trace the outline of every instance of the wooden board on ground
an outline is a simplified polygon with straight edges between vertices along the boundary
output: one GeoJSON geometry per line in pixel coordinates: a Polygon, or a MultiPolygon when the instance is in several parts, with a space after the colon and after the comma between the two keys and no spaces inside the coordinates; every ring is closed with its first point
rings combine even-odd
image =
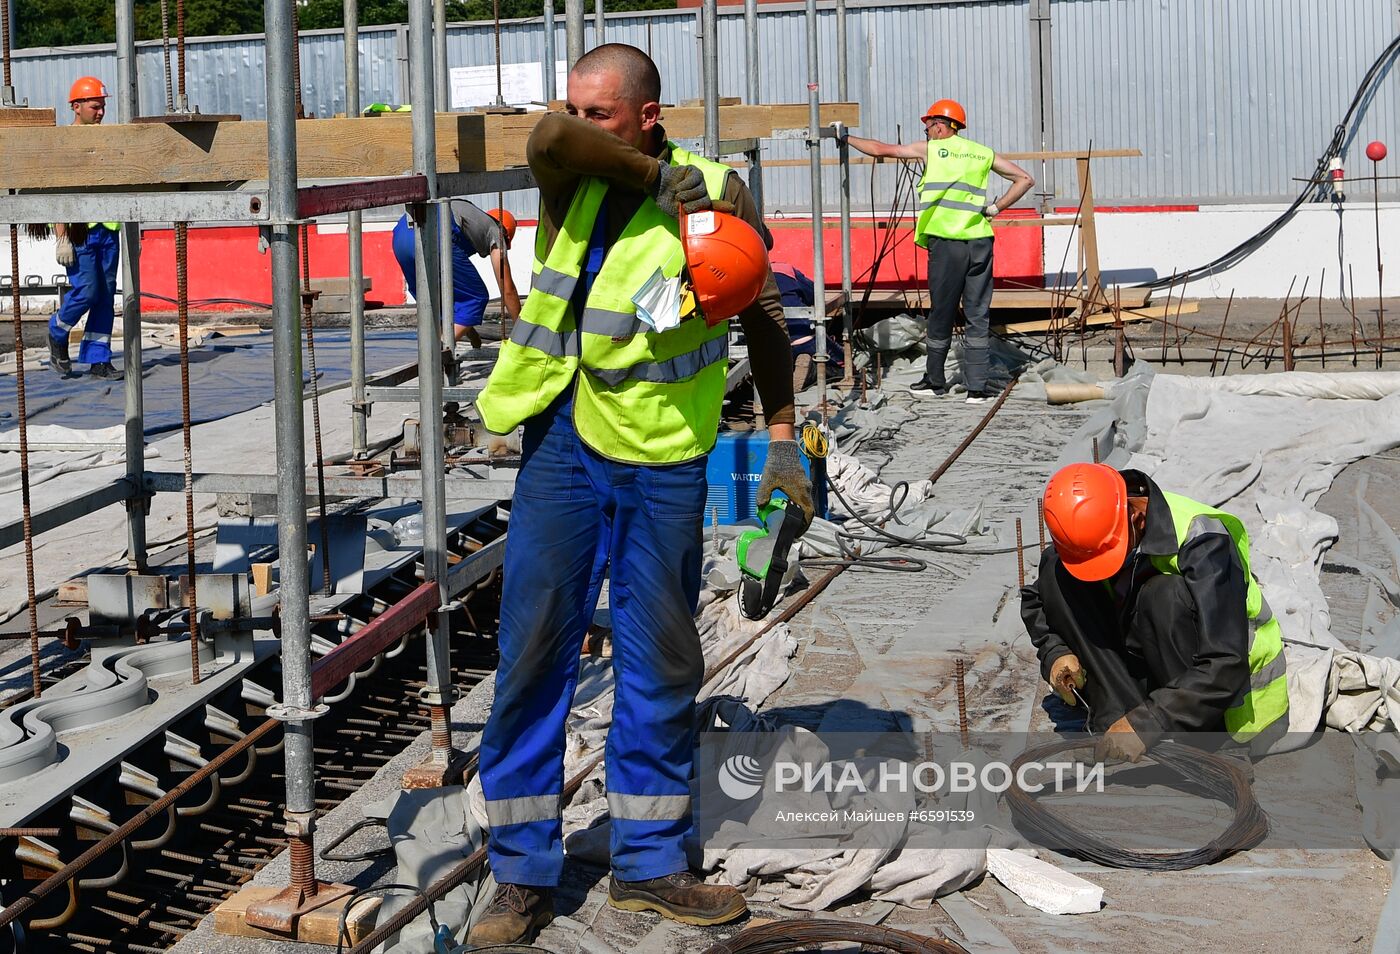
{"type": "MultiPolygon", "coordinates": [[[[1045,332],[1053,329],[1064,330],[1076,330],[1082,325],[1091,327],[1112,326],[1115,320],[1113,313],[1104,312],[1084,317],[1075,316],[1066,318],[1033,320],[992,324],[993,332],[1008,334],[1025,334],[1045,332]]],[[[1142,312],[1124,309],[1122,313],[1122,319],[1125,324],[1146,319],[1150,316],[1142,312]]]]}
{"type": "MultiPolygon", "coordinates": [[[[249,906],[265,900],[277,894],[282,889],[272,886],[245,885],[235,894],[217,906],[214,913],[215,932],[223,935],[287,941],[294,938],[261,929],[246,923],[246,913],[249,906]]],[[[326,905],[298,919],[295,940],[307,943],[336,947],[339,927],[339,920],[348,898],[326,905]]],[[[381,898],[376,897],[363,897],[356,900],[346,920],[346,927],[349,945],[354,945],[372,932],[381,898]]]]}
{"type": "Polygon", "coordinates": [[[54,108],[7,108],[0,108],[0,127],[26,127],[41,126],[52,127],[56,126],[56,113],[54,108]]]}
{"type": "MultiPolygon", "coordinates": [[[[0,189],[99,189],[129,186],[166,187],[175,183],[220,183],[267,179],[267,123],[246,121],[225,123],[149,124],[0,128],[0,189]]],[[[408,174],[412,168],[411,114],[390,114],[371,118],[301,120],[296,123],[298,174],[301,179],[390,177],[408,174]]],[[[525,142],[544,112],[516,114],[440,113],[435,118],[439,173],[498,171],[525,165],[525,142]]],[[[779,131],[805,128],[809,119],[806,104],[720,106],[721,139],[763,138],[779,131]]],[[[674,138],[694,138],[703,134],[704,109],[677,107],[663,112],[666,132],[674,138]]],[[[860,125],[858,104],[824,104],[820,121],[860,125]]]]}
{"type": "MultiPolygon", "coordinates": [[[[993,293],[991,305],[992,309],[1038,309],[1047,310],[1055,308],[1075,309],[1080,304],[1076,299],[1052,290],[1026,289],[996,289],[993,293]]],[[[928,292],[921,290],[902,290],[878,289],[871,292],[868,303],[877,306],[909,307],[923,309],[928,307],[928,292]]],[[[1118,300],[1124,309],[1142,307],[1150,299],[1150,289],[1110,287],[1106,293],[1109,301],[1118,300]]],[[[853,290],[852,301],[857,305],[865,300],[863,290],[853,290]]],[[[828,293],[828,303],[839,302],[839,292],[828,293]]]]}

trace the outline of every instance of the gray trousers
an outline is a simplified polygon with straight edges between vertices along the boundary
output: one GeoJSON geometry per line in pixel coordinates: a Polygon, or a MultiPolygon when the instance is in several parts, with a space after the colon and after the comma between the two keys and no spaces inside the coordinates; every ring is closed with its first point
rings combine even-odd
{"type": "Polygon", "coordinates": [[[928,348],[926,375],[935,387],[946,387],[944,364],[951,346],[953,327],[961,304],[965,319],[964,383],[969,391],[984,391],[988,384],[993,245],[992,237],[967,240],[958,240],[929,237],[928,279],[930,299],[927,327],[928,348]]]}

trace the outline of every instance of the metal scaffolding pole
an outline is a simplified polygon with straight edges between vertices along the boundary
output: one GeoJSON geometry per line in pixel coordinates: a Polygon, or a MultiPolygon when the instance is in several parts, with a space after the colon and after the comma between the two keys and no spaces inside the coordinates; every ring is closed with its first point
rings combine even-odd
{"type": "Polygon", "coordinates": [[[595,0],[595,47],[606,43],[605,6],[605,0],[595,0]]]}
{"type": "Polygon", "coordinates": [[[567,64],[570,71],[585,51],[585,13],[584,0],[565,0],[566,34],[567,64]]]}
{"type": "MultiPolygon", "coordinates": [[[[355,459],[363,459],[368,453],[367,422],[369,407],[366,403],[365,324],[363,276],[363,227],[361,211],[350,211],[347,218],[348,262],[348,291],[350,298],[352,448],[355,459]]],[[[360,111],[358,31],[359,8],[358,0],[344,0],[344,34],[346,101],[346,116],[358,116],[360,111]]]]}
{"type": "MultiPolygon", "coordinates": [[[[447,218],[444,208],[435,201],[439,197],[436,164],[434,67],[433,46],[426,0],[411,0],[409,6],[413,160],[414,171],[426,177],[429,202],[415,207],[415,245],[418,289],[424,292],[417,300],[419,358],[419,405],[423,502],[425,580],[438,584],[440,605],[448,602],[444,461],[442,356],[439,317],[444,311],[441,255],[451,246],[433,240],[440,235],[439,221],[447,218]]],[[[453,689],[449,659],[448,613],[437,613],[428,627],[427,684],[422,696],[431,716],[433,764],[445,771],[451,760],[451,737],[446,714],[452,703],[453,689]]]]}
{"type": "Polygon", "coordinates": [[[761,94],[757,4],[757,0],[744,0],[744,11],[746,42],[747,92],[747,102],[753,106],[759,103],[761,94]]]}
{"type": "MultiPolygon", "coordinates": [[[[446,109],[449,102],[449,70],[447,52],[446,0],[433,0],[434,102],[433,109],[446,109]]],[[[441,260],[445,265],[439,269],[440,299],[443,307],[436,312],[440,315],[449,313],[454,290],[450,253],[452,239],[451,218],[445,208],[439,208],[437,238],[441,260]]],[[[442,346],[451,354],[455,344],[452,321],[443,321],[439,329],[442,346]]],[[[452,384],[456,383],[455,364],[448,367],[448,374],[452,384]]]]}
{"type": "Polygon", "coordinates": [[[556,81],[556,34],[554,4],[553,0],[544,0],[543,7],[544,26],[543,77],[544,98],[547,103],[557,98],[556,81]]]}
{"type": "Polygon", "coordinates": [[[717,0],[703,0],[701,16],[702,30],[702,94],[704,110],[704,155],[711,159],[718,159],[720,136],[719,119],[718,66],[717,0]]]}
{"type": "MultiPolygon", "coordinates": [[[[125,468],[128,479],[139,487],[144,480],[144,415],[139,268],[140,223],[124,222],[121,229],[120,256],[122,267],[122,303],[125,410],[125,468]]],[[[116,7],[117,100],[118,123],[130,123],[139,112],[139,88],[136,65],[134,0],[118,0],[116,7]]],[[[147,567],[146,517],[149,498],[139,495],[127,501],[127,522],[128,532],[127,565],[132,572],[144,572],[147,567]]]]}
{"type": "Polygon", "coordinates": [[[814,295],[813,324],[815,336],[815,351],[814,360],[817,370],[819,401],[824,416],[826,403],[826,365],[828,360],[826,338],[826,306],[824,268],[821,136],[817,11],[816,0],[806,0],[806,13],[809,107],[809,132],[807,140],[810,162],[813,245],[813,271],[814,295]]]}
{"type": "MultiPolygon", "coordinates": [[[[310,897],[316,895],[312,842],[315,814],[314,702],[311,684],[302,366],[297,230],[297,163],[295,86],[293,80],[294,35],[291,4],[285,0],[265,0],[269,204],[271,235],[277,482],[282,690],[281,705],[268,713],[285,721],[286,828],[293,863],[291,892],[310,897]]],[[[278,896],[264,905],[250,907],[246,916],[250,923],[286,923],[289,901],[295,904],[295,895],[278,896]]]]}
{"type": "MultiPolygon", "coordinates": [[[[845,380],[852,380],[853,366],[850,354],[853,331],[851,223],[849,145],[843,138],[839,143],[840,209],[840,228],[842,283],[842,331],[846,349],[845,380]]],[[[838,100],[848,102],[847,71],[847,14],[845,0],[837,0],[835,9],[836,21],[836,47],[838,90],[838,100]]]]}

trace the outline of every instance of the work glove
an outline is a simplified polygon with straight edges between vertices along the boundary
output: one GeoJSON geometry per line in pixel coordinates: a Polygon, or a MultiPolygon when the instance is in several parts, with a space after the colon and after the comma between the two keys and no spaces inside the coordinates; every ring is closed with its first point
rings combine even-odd
{"type": "Polygon", "coordinates": [[[66,235],[56,238],[55,258],[58,264],[66,268],[73,265],[76,259],[74,247],[70,239],[66,235]]]}
{"type": "Polygon", "coordinates": [[[1076,655],[1068,653],[1057,658],[1052,664],[1049,679],[1051,687],[1067,705],[1074,706],[1078,703],[1073,690],[1084,688],[1086,679],[1084,671],[1076,655]]]}
{"type": "Polygon", "coordinates": [[[1146,752],[1146,745],[1133,728],[1125,715],[1113,723],[1095,746],[1095,761],[1126,761],[1132,763],[1138,762],[1146,752]]]}
{"type": "Polygon", "coordinates": [[[766,506],[775,490],[780,490],[801,510],[803,517],[803,533],[810,525],[815,513],[811,480],[802,466],[801,457],[796,440],[769,441],[767,458],[758,487],[756,501],[758,507],[766,506]]]}
{"type": "Polygon", "coordinates": [[[658,160],[658,172],[654,196],[657,205],[665,214],[677,219],[682,211],[688,214],[711,209],[711,201],[706,188],[703,175],[696,167],[684,165],[675,165],[658,160]]]}

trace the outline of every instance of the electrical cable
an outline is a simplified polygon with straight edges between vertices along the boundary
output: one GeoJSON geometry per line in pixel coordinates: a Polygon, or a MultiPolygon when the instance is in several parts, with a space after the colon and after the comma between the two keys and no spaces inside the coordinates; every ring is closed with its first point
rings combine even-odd
{"type": "Polygon", "coordinates": [[[392,891],[408,891],[424,898],[433,936],[437,935],[440,925],[436,917],[434,902],[420,887],[403,883],[392,883],[356,889],[348,898],[343,907],[338,921],[336,954],[344,954],[344,942],[349,939],[348,916],[356,900],[367,895],[392,891]]]}
{"type": "Polygon", "coordinates": [[[1176,282],[1189,282],[1230,268],[1239,263],[1263,245],[1283,228],[1315,191],[1321,192],[1330,186],[1325,177],[1332,159],[1339,156],[1346,140],[1347,130],[1361,104],[1369,94],[1388,61],[1400,50],[1400,36],[1396,36],[1384,49],[1365,73],[1342,119],[1335,128],[1327,147],[1317,161],[1314,173],[1285,211],[1262,229],[1233,248],[1207,263],[1176,274],[1171,278],[1142,283],[1136,287],[1155,288],[1176,282]]]}
{"type": "MultiPolygon", "coordinates": [[[[204,298],[200,299],[191,299],[187,302],[191,307],[196,306],[218,304],[240,304],[263,309],[270,310],[272,306],[270,303],[239,298],[204,298]]],[[[156,293],[146,291],[142,291],[140,296],[172,304],[178,303],[176,299],[156,293]]]]}
{"type": "MultiPolygon", "coordinates": [[[[1004,794],[1020,832],[1041,844],[1108,867],[1161,871],[1183,870],[1215,862],[1258,845],[1268,835],[1268,818],[1253,795],[1248,776],[1235,760],[1172,741],[1165,741],[1149,749],[1147,758],[1174,771],[1189,785],[1176,786],[1184,790],[1201,791],[1234,809],[1235,817],[1226,830],[1202,847],[1182,852],[1139,852],[1075,827],[1019,786],[1011,786],[1004,794]]],[[[1078,740],[1059,740],[1025,751],[1012,762],[1011,771],[1014,776],[1027,763],[1043,763],[1050,758],[1073,750],[1093,747],[1095,743],[1078,740]]]]}

